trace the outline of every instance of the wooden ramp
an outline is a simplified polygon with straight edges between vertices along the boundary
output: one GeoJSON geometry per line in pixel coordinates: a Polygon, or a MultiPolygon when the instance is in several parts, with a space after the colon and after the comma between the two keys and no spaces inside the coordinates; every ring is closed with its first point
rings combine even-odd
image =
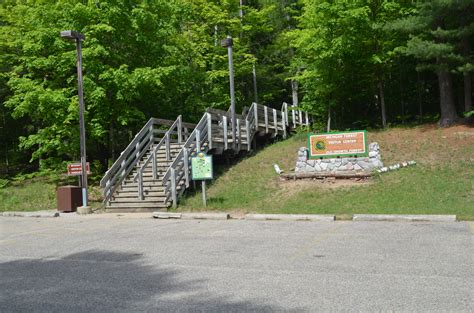
{"type": "Polygon", "coordinates": [[[217,155],[228,153],[237,155],[241,151],[251,151],[253,142],[259,137],[286,137],[289,131],[299,126],[309,125],[308,115],[295,107],[289,107],[285,102],[280,110],[253,103],[250,108],[245,108],[242,113],[236,116],[235,139],[233,131],[230,113],[222,110],[208,109],[197,124],[185,123],[180,116],[174,121],[152,118],[145,125],[106,173],[100,183],[104,193],[104,201],[108,212],[130,212],[165,211],[171,206],[176,207],[184,190],[190,186],[190,160],[196,153],[201,152],[217,155]]]}

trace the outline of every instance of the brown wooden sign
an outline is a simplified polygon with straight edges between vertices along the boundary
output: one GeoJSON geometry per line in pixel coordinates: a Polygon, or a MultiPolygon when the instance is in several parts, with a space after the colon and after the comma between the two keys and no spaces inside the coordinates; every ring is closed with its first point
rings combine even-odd
{"type": "MultiPolygon", "coordinates": [[[[75,176],[83,175],[82,174],[82,164],[80,163],[72,163],[67,165],[67,169],[68,175],[75,176]]],[[[90,166],[89,162],[86,162],[86,170],[87,174],[90,174],[90,166]]]]}
{"type": "Polygon", "coordinates": [[[311,134],[308,135],[308,142],[309,158],[327,158],[357,156],[367,156],[368,152],[366,137],[366,130],[360,131],[341,132],[333,133],[311,134]]]}

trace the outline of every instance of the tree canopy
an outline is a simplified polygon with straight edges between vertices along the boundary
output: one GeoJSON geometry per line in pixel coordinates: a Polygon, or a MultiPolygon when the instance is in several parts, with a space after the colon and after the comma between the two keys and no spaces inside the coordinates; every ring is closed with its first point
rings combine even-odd
{"type": "Polygon", "coordinates": [[[219,41],[229,35],[234,38],[234,58],[237,105],[239,109],[256,101],[277,107],[283,102],[297,102],[315,116],[315,130],[386,127],[394,124],[438,119],[442,126],[450,125],[472,110],[472,89],[471,74],[474,69],[471,47],[474,30],[474,1],[439,0],[426,2],[375,0],[334,0],[158,0],[150,1],[128,0],[4,0],[0,6],[0,94],[2,162],[6,167],[31,161],[49,167],[64,160],[77,159],[79,151],[77,98],[76,53],[74,44],[59,37],[60,30],[72,29],[84,33],[83,54],[87,139],[89,158],[104,163],[115,159],[137,130],[151,117],[175,119],[181,113],[186,121],[196,121],[207,107],[226,109],[229,104],[227,54],[219,41]]]}

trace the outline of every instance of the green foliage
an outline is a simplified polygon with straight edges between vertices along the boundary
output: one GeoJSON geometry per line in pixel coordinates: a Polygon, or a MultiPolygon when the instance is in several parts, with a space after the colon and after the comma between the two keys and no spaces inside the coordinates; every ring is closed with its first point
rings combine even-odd
{"type": "Polygon", "coordinates": [[[0,189],[2,189],[6,187],[7,187],[10,182],[8,179],[0,179],[0,189]]]}
{"type": "Polygon", "coordinates": [[[335,129],[376,127],[380,126],[381,90],[385,90],[388,124],[419,121],[439,113],[436,76],[429,72],[416,72],[423,69],[436,70],[443,66],[456,74],[474,72],[473,55],[469,48],[474,30],[472,1],[435,1],[423,2],[378,0],[374,1],[320,0],[244,0],[243,17],[239,17],[239,0],[174,0],[170,1],[106,0],[97,1],[49,0],[35,1],[7,0],[0,3],[0,121],[1,159],[3,164],[33,162],[37,168],[62,166],[62,161],[78,159],[79,149],[77,96],[76,55],[74,44],[60,38],[59,31],[73,29],[84,33],[83,58],[88,159],[100,161],[100,172],[117,155],[150,117],[174,119],[181,113],[188,122],[197,121],[206,107],[226,109],[230,101],[226,50],[220,46],[220,40],[230,34],[234,39],[234,59],[237,106],[239,110],[255,101],[252,72],[255,65],[259,102],[280,108],[282,101],[291,102],[291,81],[298,80],[300,104],[315,116],[315,129],[324,130],[329,112],[335,129]]]}

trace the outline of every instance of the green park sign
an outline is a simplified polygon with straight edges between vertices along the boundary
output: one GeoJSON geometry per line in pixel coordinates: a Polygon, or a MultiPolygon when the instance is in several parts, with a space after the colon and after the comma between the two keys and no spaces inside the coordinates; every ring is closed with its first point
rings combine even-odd
{"type": "Polygon", "coordinates": [[[207,155],[203,153],[199,153],[196,157],[192,157],[191,160],[192,180],[213,180],[213,161],[211,155],[207,155]]]}

